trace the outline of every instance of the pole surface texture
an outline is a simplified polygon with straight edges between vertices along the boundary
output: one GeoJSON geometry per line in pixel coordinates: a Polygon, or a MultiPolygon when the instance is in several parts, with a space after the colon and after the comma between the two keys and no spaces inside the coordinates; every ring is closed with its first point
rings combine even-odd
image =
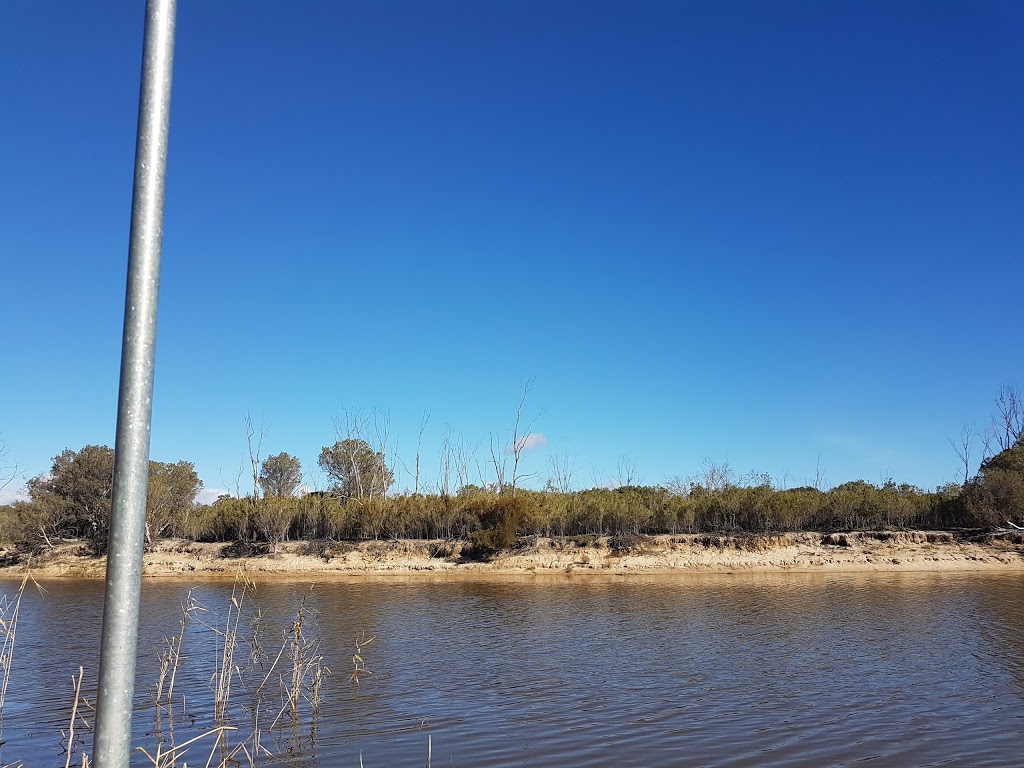
{"type": "Polygon", "coordinates": [[[175,0],[147,0],[123,339],[115,449],[115,459],[93,755],[96,768],[126,768],[129,764],[148,473],[158,299],[174,39],[175,0]]]}

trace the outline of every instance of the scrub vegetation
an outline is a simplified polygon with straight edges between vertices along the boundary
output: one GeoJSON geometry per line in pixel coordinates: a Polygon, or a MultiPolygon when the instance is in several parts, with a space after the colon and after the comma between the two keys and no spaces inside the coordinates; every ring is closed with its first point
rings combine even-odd
{"type": "MultiPolygon", "coordinates": [[[[445,438],[438,481],[430,489],[421,480],[421,457],[417,449],[414,491],[393,493],[394,473],[387,459],[387,423],[376,417],[346,419],[333,445],[323,447],[318,463],[333,484],[324,491],[303,492],[301,462],[287,453],[261,458],[263,434],[246,421],[253,487],[248,495],[222,496],[211,504],[194,504],[202,484],[190,462],[151,463],[147,504],[147,540],[172,537],[208,542],[235,542],[241,554],[271,552],[287,540],[462,539],[481,552],[509,549],[520,536],[582,536],[711,533],[977,528],[1013,530],[1024,524],[1024,407],[1018,390],[1006,386],[1000,391],[994,423],[984,432],[965,432],[952,446],[963,463],[963,480],[929,491],[889,479],[877,484],[855,479],[825,490],[820,484],[794,488],[779,487],[768,475],[752,472],[738,478],[727,463],[704,462],[698,475],[653,486],[636,484],[636,470],[625,461],[619,486],[573,489],[573,466],[565,457],[552,460],[544,491],[523,488],[520,458],[533,433],[521,421],[527,387],[520,402],[511,445],[505,449],[492,436],[489,469],[485,474],[474,450],[461,441],[445,438]],[[970,475],[972,438],[977,433],[982,459],[978,473],[970,475]],[[480,482],[470,482],[473,467],[480,482]]],[[[23,553],[44,552],[63,540],[78,539],[93,553],[102,554],[106,543],[114,453],[109,447],[88,445],[78,451],[66,450],[54,458],[51,472],[28,481],[29,499],[0,508],[0,537],[23,553]]]]}

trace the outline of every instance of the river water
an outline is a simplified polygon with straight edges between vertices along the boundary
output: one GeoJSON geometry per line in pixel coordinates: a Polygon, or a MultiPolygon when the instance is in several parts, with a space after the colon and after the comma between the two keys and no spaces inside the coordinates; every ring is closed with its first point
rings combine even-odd
{"type": "MultiPolygon", "coordinates": [[[[307,603],[318,612],[324,661],[332,670],[315,720],[303,700],[297,728],[272,728],[262,743],[290,766],[359,766],[370,768],[424,766],[430,737],[433,767],[675,766],[1013,766],[1024,762],[1024,575],[871,573],[849,574],[678,575],[651,577],[355,578],[318,584],[307,603]],[[356,640],[373,637],[360,653],[367,672],[350,681],[356,640]]],[[[94,693],[102,594],[102,583],[48,581],[43,596],[31,586],[23,599],[4,714],[0,764],[22,759],[27,766],[63,766],[62,735],[72,711],[72,675],[85,665],[87,697],[94,693]]],[[[173,710],[162,715],[159,733],[173,720],[178,744],[212,725],[211,680],[218,636],[202,622],[222,627],[233,585],[205,582],[192,592],[208,612],[194,614],[187,627],[173,710]]],[[[164,638],[175,634],[190,584],[147,581],[143,593],[134,742],[152,751],[158,732],[152,697],[164,638]]],[[[257,604],[264,618],[263,651],[276,657],[284,633],[309,583],[263,582],[243,606],[242,631],[257,604]]],[[[212,738],[195,744],[188,763],[204,765],[212,738]]],[[[264,729],[280,698],[276,689],[261,711],[264,729]]],[[[237,741],[253,724],[236,714],[237,741]]],[[[246,701],[241,682],[235,685],[237,712],[246,701]]],[[[235,661],[249,657],[242,642],[235,661]]],[[[139,752],[132,765],[149,764],[139,752]]],[[[0,583],[9,595],[17,584],[0,583]]],[[[88,732],[78,748],[90,748],[88,732]]]]}

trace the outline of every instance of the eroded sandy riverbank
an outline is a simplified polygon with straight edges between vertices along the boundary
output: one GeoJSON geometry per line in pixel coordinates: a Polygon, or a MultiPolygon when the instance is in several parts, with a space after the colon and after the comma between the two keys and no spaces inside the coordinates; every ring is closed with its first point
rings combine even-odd
{"type": "MultiPolygon", "coordinates": [[[[1024,536],[972,536],[943,532],[900,531],[826,534],[732,535],[585,536],[528,539],[513,550],[478,560],[462,542],[414,540],[343,542],[289,542],[279,545],[277,552],[259,553],[255,547],[176,540],[163,540],[145,555],[144,576],[153,577],[231,578],[241,570],[263,577],[354,575],[359,574],[463,574],[598,573],[605,574],[758,571],[1024,571],[1024,536]]],[[[55,550],[0,568],[0,575],[17,576],[29,568],[34,575],[50,577],[103,578],[106,560],[82,554],[82,545],[68,542],[55,550]]]]}

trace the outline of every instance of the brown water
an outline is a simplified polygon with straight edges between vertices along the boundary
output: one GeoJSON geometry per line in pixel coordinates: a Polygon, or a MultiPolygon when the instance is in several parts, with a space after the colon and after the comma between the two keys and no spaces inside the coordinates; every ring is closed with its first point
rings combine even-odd
{"type": "MultiPolygon", "coordinates": [[[[1024,764],[1024,582],[1020,575],[878,573],[850,575],[789,574],[604,578],[531,578],[450,581],[357,579],[320,584],[314,595],[329,665],[334,669],[314,733],[306,721],[294,742],[267,740],[292,765],[358,766],[360,752],[366,768],[424,766],[430,734],[434,766],[485,767],[642,766],[1012,766],[1024,764]],[[348,682],[353,644],[361,632],[378,637],[363,653],[370,675],[358,686],[348,682]]],[[[19,758],[31,766],[64,765],[60,733],[71,710],[71,675],[81,663],[95,676],[102,584],[47,582],[45,598],[33,592],[25,598],[4,718],[0,764],[19,758]]],[[[162,638],[175,632],[186,585],[147,582],[143,598],[135,743],[152,744],[155,710],[148,700],[162,638]]],[[[185,693],[184,715],[176,715],[178,741],[209,725],[208,684],[213,654],[213,633],[194,623],[185,642],[190,657],[176,683],[185,693]]],[[[260,584],[256,600],[280,630],[308,585],[297,583],[260,584]]],[[[231,586],[207,584],[195,591],[213,615],[225,609],[231,586]]]]}

